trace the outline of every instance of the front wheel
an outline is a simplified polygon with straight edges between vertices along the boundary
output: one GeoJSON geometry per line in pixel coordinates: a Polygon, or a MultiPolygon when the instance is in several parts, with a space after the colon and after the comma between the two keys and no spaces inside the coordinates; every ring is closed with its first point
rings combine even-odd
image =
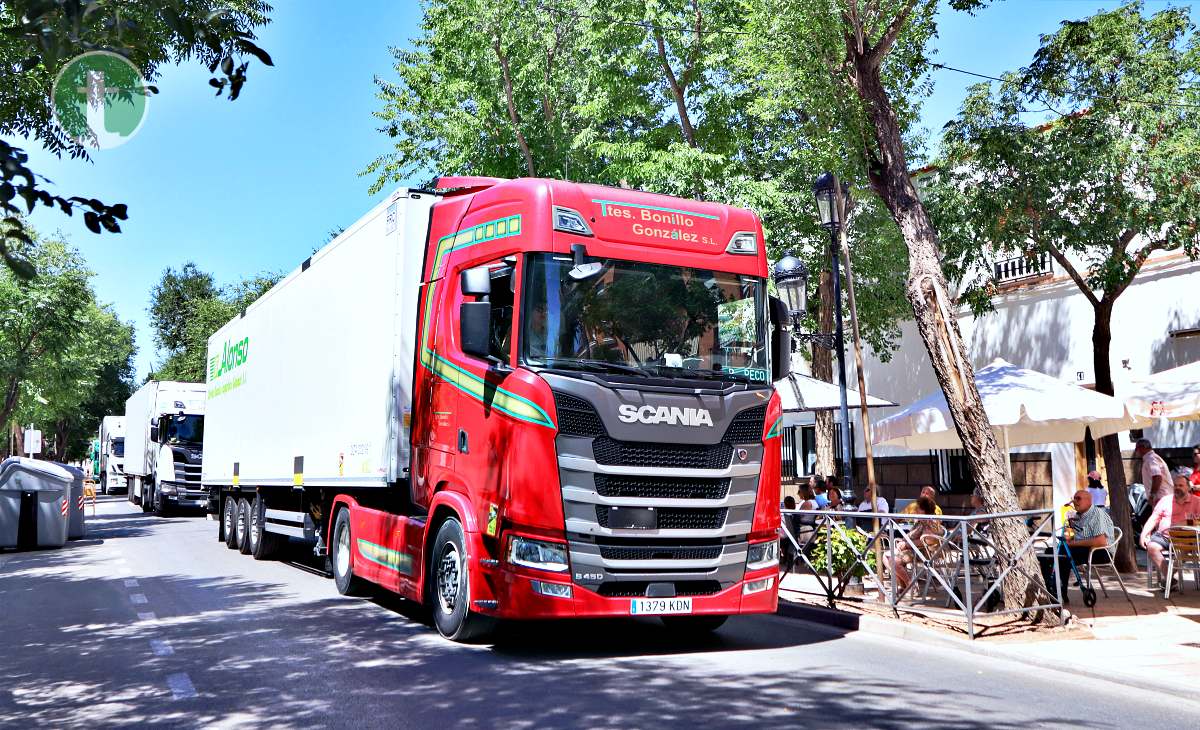
{"type": "Polygon", "coordinates": [[[458,519],[450,518],[445,521],[438,530],[431,556],[428,579],[430,602],[435,624],[443,636],[454,641],[467,642],[483,638],[494,626],[494,620],[470,610],[470,563],[465,545],[465,535],[458,519]]]}
{"type": "Polygon", "coordinates": [[[354,575],[352,564],[352,537],[349,510],[344,508],[338,511],[334,524],[330,555],[335,583],[338,591],[341,595],[354,596],[363,595],[366,591],[366,582],[354,575]]]}
{"type": "Polygon", "coordinates": [[[153,494],[153,511],[156,516],[160,517],[164,517],[168,516],[170,508],[160,491],[156,484],[153,494]]]}
{"type": "Polygon", "coordinates": [[[140,503],[141,509],[143,513],[150,513],[152,510],[152,504],[154,489],[154,484],[151,482],[143,482],[141,492],[140,503]]]}
{"type": "Polygon", "coordinates": [[[694,616],[663,616],[662,620],[666,629],[683,634],[703,634],[712,633],[725,624],[729,616],[717,615],[698,615],[694,616]]]}
{"type": "Polygon", "coordinates": [[[222,511],[222,525],[221,530],[224,541],[226,545],[229,549],[237,549],[237,499],[232,495],[228,495],[224,501],[224,507],[222,511]]]}

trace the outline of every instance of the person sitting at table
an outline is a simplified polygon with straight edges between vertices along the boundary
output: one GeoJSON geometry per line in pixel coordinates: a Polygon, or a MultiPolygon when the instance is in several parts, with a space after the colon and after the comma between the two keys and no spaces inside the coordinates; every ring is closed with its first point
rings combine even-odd
{"type": "Polygon", "coordinates": [[[810,476],[810,484],[812,488],[814,497],[813,497],[818,509],[824,509],[828,507],[829,499],[827,495],[827,488],[825,478],[820,475],[810,476]]]}
{"type": "MultiPolygon", "coordinates": [[[[920,497],[929,499],[934,505],[934,514],[939,515],[943,514],[942,510],[937,503],[937,491],[930,485],[926,485],[921,488],[920,497]]],[[[909,503],[902,511],[903,514],[916,514],[920,513],[919,499],[909,503]]]]}
{"type": "Polygon", "coordinates": [[[857,510],[861,512],[872,512],[888,513],[888,503],[883,497],[879,495],[877,489],[873,506],[869,498],[870,487],[867,486],[863,488],[857,510]]]}
{"type": "MultiPolygon", "coordinates": [[[[931,549],[935,549],[942,533],[940,520],[919,520],[907,533],[907,540],[898,533],[895,540],[895,558],[893,562],[891,550],[882,555],[884,566],[893,571],[896,578],[897,595],[905,590],[912,580],[914,559],[913,550],[915,545],[924,555],[931,549]]],[[[923,495],[913,503],[917,508],[909,514],[935,515],[937,507],[933,500],[923,495]]]]}
{"type": "MultiPolygon", "coordinates": [[[[1093,507],[1088,489],[1080,489],[1073,495],[1072,504],[1076,516],[1071,523],[1073,534],[1064,538],[1062,546],[1054,546],[1038,557],[1046,587],[1052,592],[1054,588],[1054,563],[1057,555],[1059,581],[1064,604],[1069,602],[1068,589],[1071,567],[1066,553],[1068,549],[1077,566],[1086,565],[1092,547],[1106,547],[1114,541],[1115,535],[1113,523],[1107,511],[1093,507]]],[[[1109,555],[1107,551],[1100,551],[1095,556],[1095,563],[1107,562],[1109,555]]]]}
{"type": "Polygon", "coordinates": [[[1190,494],[1190,470],[1179,468],[1173,475],[1173,493],[1163,497],[1155,506],[1140,535],[1140,544],[1146,550],[1149,559],[1157,571],[1165,588],[1166,584],[1165,570],[1166,554],[1170,547],[1170,543],[1167,531],[1173,527],[1183,526],[1200,520],[1200,496],[1190,494]]]}

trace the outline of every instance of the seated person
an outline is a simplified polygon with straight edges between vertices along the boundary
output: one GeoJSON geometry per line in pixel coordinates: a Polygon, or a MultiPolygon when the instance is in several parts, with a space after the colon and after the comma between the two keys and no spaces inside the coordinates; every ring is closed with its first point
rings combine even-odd
{"type": "MultiPolygon", "coordinates": [[[[942,533],[940,521],[934,520],[921,520],[907,532],[907,540],[898,535],[895,544],[895,559],[893,563],[891,551],[884,553],[882,557],[885,566],[894,572],[896,578],[897,594],[902,593],[912,580],[914,559],[912,546],[916,546],[926,555],[929,549],[936,549],[942,533]]],[[[911,514],[937,515],[935,502],[923,495],[915,502],[916,510],[911,514]]]]}
{"type": "MultiPolygon", "coordinates": [[[[937,492],[931,485],[926,485],[921,488],[920,497],[929,499],[933,503],[936,516],[944,514],[936,500],[937,492]]],[[[920,513],[920,498],[919,500],[909,503],[902,511],[903,514],[916,514],[920,513]]]]}
{"type": "MultiPolygon", "coordinates": [[[[1064,603],[1069,603],[1068,585],[1071,574],[1071,566],[1066,553],[1068,549],[1077,567],[1086,565],[1091,547],[1107,547],[1115,539],[1114,526],[1107,511],[1093,507],[1088,489],[1080,489],[1073,495],[1072,502],[1076,516],[1071,523],[1074,531],[1065,541],[1065,545],[1052,547],[1045,553],[1038,555],[1046,587],[1053,593],[1054,587],[1053,579],[1055,559],[1057,554],[1059,579],[1064,603]]],[[[1096,553],[1095,562],[1108,562],[1109,556],[1107,551],[1096,553]]]]}
{"type": "Polygon", "coordinates": [[[1190,494],[1190,474],[1182,467],[1173,474],[1173,493],[1163,497],[1155,506],[1150,518],[1146,522],[1140,537],[1140,544],[1146,550],[1149,559],[1156,569],[1166,585],[1165,572],[1166,553],[1169,549],[1170,544],[1167,532],[1170,528],[1186,525],[1190,515],[1194,521],[1200,517],[1200,496],[1190,494]]]}
{"type": "Polygon", "coordinates": [[[859,512],[874,512],[887,513],[889,510],[887,500],[878,494],[877,489],[873,506],[869,498],[870,487],[864,487],[857,509],[859,512]]]}

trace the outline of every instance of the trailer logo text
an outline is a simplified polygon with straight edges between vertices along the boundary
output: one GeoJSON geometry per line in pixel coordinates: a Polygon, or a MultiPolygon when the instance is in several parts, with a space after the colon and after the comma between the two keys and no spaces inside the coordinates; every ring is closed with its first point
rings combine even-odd
{"type": "Polygon", "coordinates": [[[645,405],[640,407],[629,404],[624,404],[618,407],[618,416],[621,421],[628,423],[639,422],[647,424],[663,424],[693,426],[714,426],[710,411],[703,409],[645,405]]]}
{"type": "Polygon", "coordinates": [[[223,346],[221,355],[212,355],[209,361],[209,381],[216,379],[245,363],[248,356],[248,348],[249,338],[247,337],[233,343],[226,342],[223,346]]]}

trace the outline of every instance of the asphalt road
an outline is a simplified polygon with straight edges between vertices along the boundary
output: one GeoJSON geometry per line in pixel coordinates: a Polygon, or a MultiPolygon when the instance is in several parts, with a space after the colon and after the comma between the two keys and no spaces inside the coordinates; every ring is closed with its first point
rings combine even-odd
{"type": "Polygon", "coordinates": [[[256,562],[216,541],[216,524],[199,517],[153,518],[119,498],[103,498],[86,538],[58,551],[0,552],[0,727],[128,726],[132,725],[318,727],[713,727],[728,726],[1027,728],[1031,727],[1200,727],[1200,705],[946,649],[864,634],[849,634],[778,617],[734,618],[712,638],[673,640],[652,620],[538,624],[509,628],[496,645],[462,646],[442,640],[411,605],[394,598],[354,599],[339,597],[330,581],[298,562],[256,562]]]}

